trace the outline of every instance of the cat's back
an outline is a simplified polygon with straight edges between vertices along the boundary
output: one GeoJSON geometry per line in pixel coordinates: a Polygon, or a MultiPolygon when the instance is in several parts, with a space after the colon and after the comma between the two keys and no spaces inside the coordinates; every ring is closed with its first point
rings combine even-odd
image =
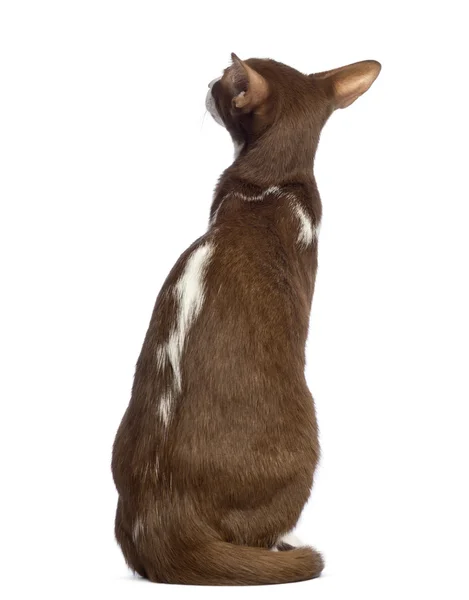
{"type": "MultiPolygon", "coordinates": [[[[154,444],[165,438],[166,432],[180,430],[174,438],[181,442],[181,434],[191,439],[187,447],[197,445],[202,429],[198,426],[202,421],[213,442],[218,439],[222,443],[236,418],[241,422],[248,415],[242,430],[253,439],[285,424],[285,410],[290,414],[294,401],[298,404],[295,413],[297,422],[298,410],[303,410],[306,417],[310,414],[311,398],[304,379],[304,354],[315,269],[315,240],[311,234],[304,244],[304,219],[299,218],[294,199],[275,193],[259,202],[249,202],[234,196],[223,205],[208,231],[182,254],[169,274],[158,296],[136,369],[131,401],[116,440],[117,445],[126,446],[126,455],[142,451],[154,452],[154,444]]],[[[135,455],[136,465],[142,458],[135,455]]]]}

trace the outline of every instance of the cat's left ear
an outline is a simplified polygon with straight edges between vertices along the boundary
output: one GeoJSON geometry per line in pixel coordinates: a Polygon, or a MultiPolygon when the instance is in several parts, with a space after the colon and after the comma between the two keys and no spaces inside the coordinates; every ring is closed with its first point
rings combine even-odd
{"type": "Polygon", "coordinates": [[[232,53],[231,57],[233,62],[232,66],[227,69],[226,74],[226,81],[232,96],[232,107],[238,109],[245,113],[254,111],[262,105],[267,99],[269,95],[269,87],[265,78],[232,53]]]}
{"type": "Polygon", "coordinates": [[[381,64],[373,60],[366,60],[335,69],[311,75],[312,78],[322,81],[326,88],[328,94],[331,99],[333,108],[344,108],[350,105],[359,97],[368,90],[379,74],[381,69],[381,64]]]}

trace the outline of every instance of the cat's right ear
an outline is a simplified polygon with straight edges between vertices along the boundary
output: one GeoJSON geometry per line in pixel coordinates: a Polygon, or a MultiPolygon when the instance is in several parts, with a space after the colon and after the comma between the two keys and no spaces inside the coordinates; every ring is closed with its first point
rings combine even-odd
{"type": "Polygon", "coordinates": [[[246,113],[255,111],[266,101],[269,95],[269,87],[267,81],[262,76],[240,59],[238,58],[236,54],[232,53],[232,64],[226,71],[224,78],[229,91],[232,97],[232,107],[246,113]]]}
{"type": "Polygon", "coordinates": [[[381,67],[379,62],[372,60],[366,60],[328,71],[323,72],[312,75],[313,79],[321,80],[326,88],[331,99],[333,108],[344,108],[350,105],[359,97],[368,90],[380,73],[381,67]]]}

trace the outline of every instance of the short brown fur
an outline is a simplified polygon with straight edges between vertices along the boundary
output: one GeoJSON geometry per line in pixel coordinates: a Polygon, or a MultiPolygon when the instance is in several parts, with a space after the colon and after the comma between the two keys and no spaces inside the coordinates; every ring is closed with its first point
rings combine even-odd
{"type": "Polygon", "coordinates": [[[314,228],[321,220],[321,204],[312,169],[320,131],[333,110],[349,104],[369,87],[379,72],[379,63],[368,61],[319,75],[306,75],[272,60],[251,59],[243,63],[233,54],[233,62],[211,91],[217,110],[235,143],[243,148],[234,162],[222,175],[215,191],[208,231],[179,258],[159,294],[137,365],[131,400],[118,431],[113,450],[112,470],[119,496],[115,528],[116,538],[131,569],[152,581],[183,584],[231,585],[283,583],[315,578],[324,567],[321,555],[312,548],[280,544],[278,553],[271,550],[285,533],[293,529],[309,496],[319,455],[318,434],[313,400],[304,377],[306,340],[317,267],[317,239],[304,246],[298,243],[298,224],[289,199],[294,198],[314,228]],[[156,408],[176,376],[170,363],[158,364],[158,351],[170,334],[177,308],[173,291],[192,252],[208,241],[215,247],[206,275],[203,307],[185,339],[180,366],[182,384],[166,426],[156,408]]]}

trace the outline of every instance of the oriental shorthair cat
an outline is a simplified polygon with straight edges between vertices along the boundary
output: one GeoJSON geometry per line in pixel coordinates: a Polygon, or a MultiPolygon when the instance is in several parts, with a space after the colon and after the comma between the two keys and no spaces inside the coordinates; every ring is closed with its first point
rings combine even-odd
{"type": "Polygon", "coordinates": [[[370,87],[380,72],[380,63],[369,60],[309,76],[271,59],[240,60],[235,54],[221,77],[210,83],[205,105],[215,120],[229,131],[235,146],[235,162],[223,172],[215,190],[207,231],[182,254],[170,272],[158,296],[136,368],[131,399],[117,433],[113,449],[112,470],[119,497],[114,532],[130,569],[151,581],[176,584],[239,585],[286,583],[318,577],[325,566],[320,552],[296,541],[291,534],[309,497],[320,451],[313,399],[305,380],[305,347],[316,274],[321,203],[313,174],[313,163],[321,130],[334,109],[347,107],[370,87]]]}

